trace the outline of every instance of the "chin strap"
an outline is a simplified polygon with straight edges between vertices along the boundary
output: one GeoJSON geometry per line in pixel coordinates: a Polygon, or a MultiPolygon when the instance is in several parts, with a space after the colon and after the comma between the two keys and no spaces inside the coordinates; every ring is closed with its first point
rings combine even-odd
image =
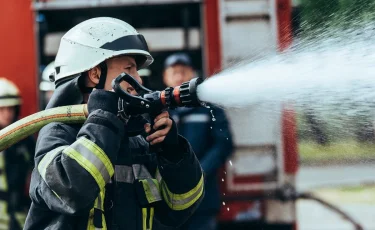
{"type": "Polygon", "coordinates": [[[101,69],[101,73],[100,77],[99,82],[96,86],[95,88],[98,89],[104,89],[105,84],[107,76],[107,66],[105,62],[103,62],[99,64],[99,66],[101,69]]]}

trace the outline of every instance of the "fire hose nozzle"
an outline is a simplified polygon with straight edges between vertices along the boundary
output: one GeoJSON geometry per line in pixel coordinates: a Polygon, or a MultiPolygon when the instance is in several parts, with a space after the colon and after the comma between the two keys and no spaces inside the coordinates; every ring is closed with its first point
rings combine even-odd
{"type": "Polygon", "coordinates": [[[134,115],[146,113],[153,114],[157,114],[164,109],[180,107],[194,107],[201,106],[201,102],[198,97],[198,86],[203,82],[202,78],[195,78],[176,87],[169,87],[161,91],[153,91],[144,87],[131,76],[125,73],[122,73],[112,81],[112,85],[113,89],[120,97],[122,99],[120,111],[124,111],[125,114],[130,115],[134,115]],[[120,85],[123,80],[132,86],[139,95],[131,95],[126,90],[122,89],[120,85]]]}
{"type": "Polygon", "coordinates": [[[171,107],[196,107],[201,105],[201,101],[199,99],[197,95],[197,91],[198,85],[202,83],[203,82],[202,78],[195,78],[191,80],[183,83],[179,86],[172,88],[171,87],[166,89],[161,92],[161,98],[164,96],[165,99],[161,99],[164,106],[171,107]]]}

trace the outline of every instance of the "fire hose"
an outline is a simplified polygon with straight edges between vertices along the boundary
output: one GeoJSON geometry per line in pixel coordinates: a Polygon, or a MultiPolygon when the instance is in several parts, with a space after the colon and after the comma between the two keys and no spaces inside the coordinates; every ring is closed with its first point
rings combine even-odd
{"type": "Polygon", "coordinates": [[[295,198],[298,199],[314,200],[315,201],[321,204],[327,208],[337,213],[344,219],[348,221],[354,225],[355,229],[356,230],[363,230],[364,228],[355,220],[342,210],[336,206],[322,199],[315,196],[311,193],[307,192],[303,193],[301,193],[297,194],[295,198]]]}
{"type": "MultiPolygon", "coordinates": [[[[131,76],[124,72],[112,81],[112,86],[115,92],[119,95],[119,99],[118,103],[119,111],[118,115],[123,119],[127,119],[131,116],[136,116],[142,114],[150,114],[151,125],[153,125],[153,117],[157,116],[162,110],[179,107],[193,107],[200,106],[202,102],[197,98],[197,87],[204,81],[200,78],[195,78],[176,87],[169,87],[161,91],[153,91],[144,87],[140,84],[131,76]],[[125,81],[130,84],[136,91],[138,95],[131,95],[121,87],[121,83],[125,81]]],[[[88,117],[87,104],[77,105],[63,106],[50,109],[39,112],[26,117],[8,126],[0,131],[0,151],[3,151],[21,140],[37,132],[46,125],[52,122],[60,122],[70,124],[83,124],[88,117]]]]}

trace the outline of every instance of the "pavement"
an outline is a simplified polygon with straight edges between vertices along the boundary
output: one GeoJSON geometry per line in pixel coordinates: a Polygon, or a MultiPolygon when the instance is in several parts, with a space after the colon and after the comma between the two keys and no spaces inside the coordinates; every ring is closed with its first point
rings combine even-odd
{"type": "MultiPolygon", "coordinates": [[[[346,186],[356,186],[366,184],[371,184],[375,185],[375,164],[358,164],[356,165],[346,165],[342,166],[336,165],[320,167],[302,167],[297,178],[297,191],[307,191],[320,188],[346,186]]],[[[353,230],[354,228],[352,224],[343,219],[335,213],[316,202],[307,200],[300,200],[297,204],[297,210],[298,230],[353,230]]],[[[365,230],[375,230],[375,203],[353,203],[343,202],[341,203],[334,203],[340,208],[347,213],[364,227],[365,230]]]]}

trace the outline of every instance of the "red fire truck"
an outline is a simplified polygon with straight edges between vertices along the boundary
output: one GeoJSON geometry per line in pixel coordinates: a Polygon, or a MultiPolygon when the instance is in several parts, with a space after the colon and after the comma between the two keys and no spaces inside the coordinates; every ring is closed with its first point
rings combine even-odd
{"type": "MultiPolygon", "coordinates": [[[[70,28],[80,22],[92,17],[107,16],[118,18],[128,22],[146,37],[155,62],[150,67],[152,78],[145,79],[146,86],[156,89],[161,88],[161,74],[165,57],[177,51],[183,51],[189,53],[201,75],[209,77],[233,63],[246,59],[255,59],[267,54],[280,52],[291,44],[291,0],[41,0],[31,1],[5,1],[0,9],[1,52],[0,75],[12,79],[20,87],[24,101],[22,115],[28,115],[42,109],[43,101],[39,100],[38,84],[41,80],[41,72],[45,66],[54,60],[62,35],[70,28]]],[[[232,156],[219,172],[222,198],[222,209],[219,216],[221,229],[265,229],[297,229],[296,220],[296,201],[284,200],[286,194],[294,187],[298,165],[295,115],[293,109],[284,104],[280,104],[271,109],[277,113],[269,113],[261,106],[243,108],[239,110],[226,112],[230,121],[236,147],[232,156]]]]}

